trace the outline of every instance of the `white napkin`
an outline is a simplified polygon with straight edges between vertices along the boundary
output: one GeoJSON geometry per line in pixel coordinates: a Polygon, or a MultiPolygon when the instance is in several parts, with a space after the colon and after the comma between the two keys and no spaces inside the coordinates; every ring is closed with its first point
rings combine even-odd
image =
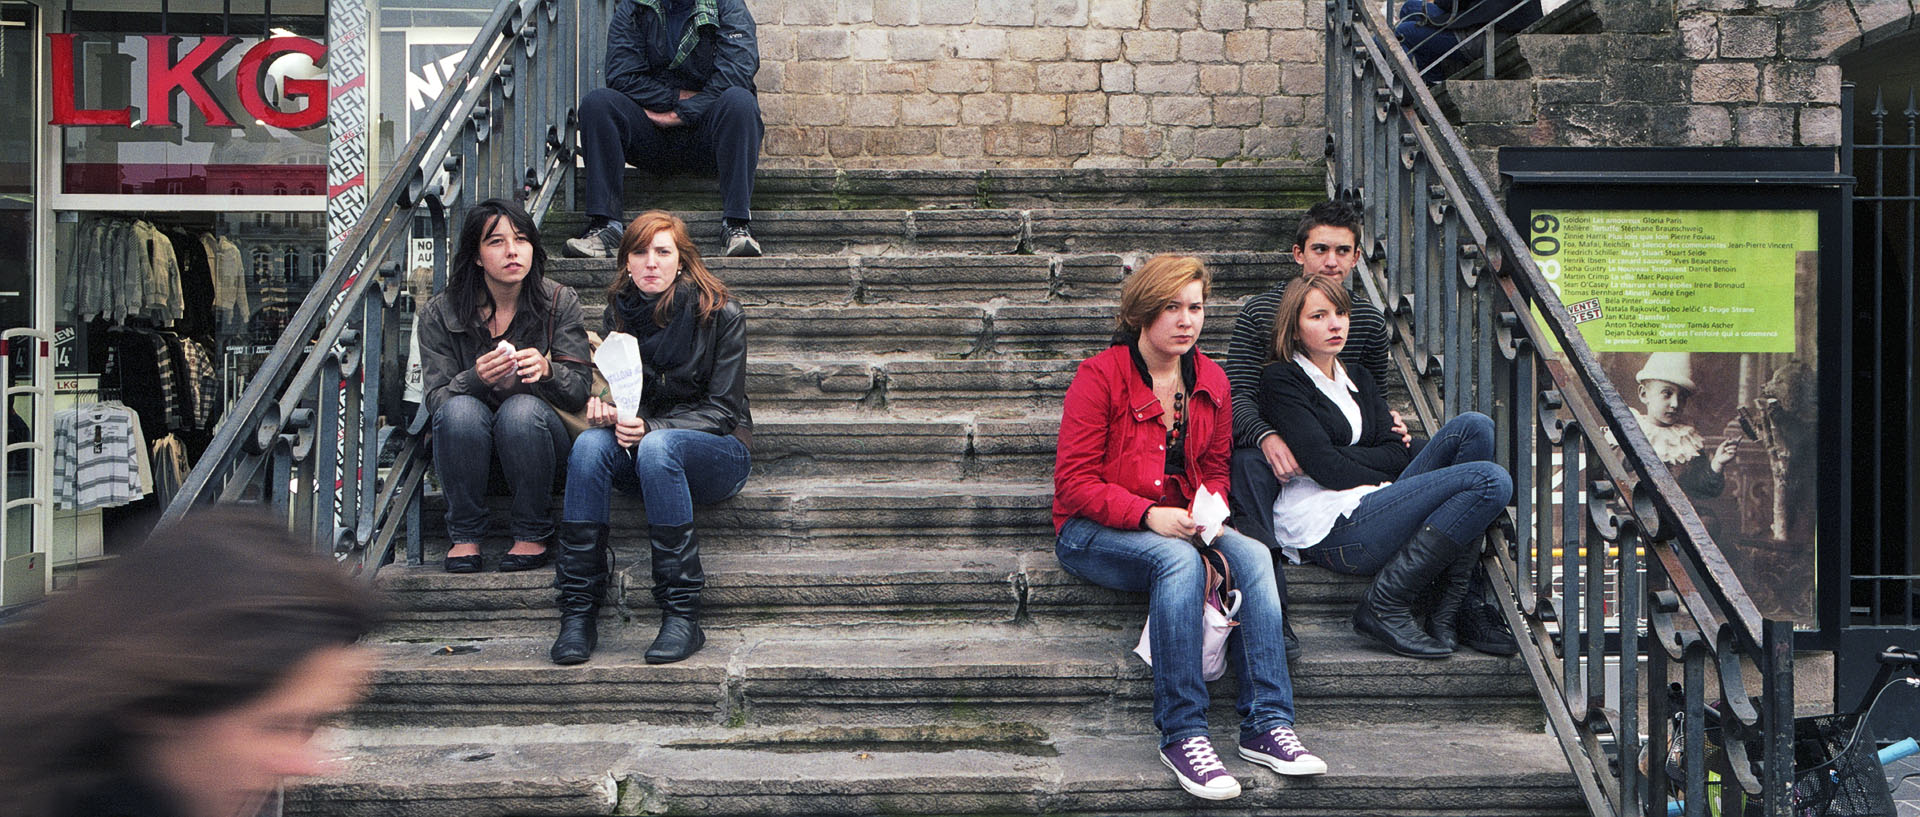
{"type": "Polygon", "coordinates": [[[594,363],[609,385],[618,415],[625,420],[636,420],[641,403],[643,384],[643,364],[636,337],[628,334],[615,332],[608,335],[593,355],[594,363]]]}
{"type": "Polygon", "coordinates": [[[1210,545],[1224,528],[1224,523],[1230,515],[1230,510],[1224,498],[1212,492],[1204,484],[1199,487],[1190,510],[1190,516],[1199,530],[1202,541],[1210,545]]]}

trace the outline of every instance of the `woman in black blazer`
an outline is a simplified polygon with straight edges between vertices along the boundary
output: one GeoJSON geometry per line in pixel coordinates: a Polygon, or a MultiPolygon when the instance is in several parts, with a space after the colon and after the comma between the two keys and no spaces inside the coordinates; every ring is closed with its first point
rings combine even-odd
{"type": "Polygon", "coordinates": [[[1355,629],[1402,655],[1432,659],[1452,654],[1456,640],[1456,618],[1465,600],[1483,532],[1513,495],[1510,475],[1493,461],[1492,419],[1480,413],[1465,413],[1450,421],[1422,447],[1403,436],[1369,372],[1342,367],[1337,356],[1344,343],[1351,296],[1336,280],[1311,276],[1289,287],[1277,310],[1271,359],[1263,371],[1258,401],[1263,417],[1288,444],[1305,475],[1288,481],[1273,506],[1276,537],[1289,558],[1309,561],[1342,573],[1376,577],[1353,615],[1355,629]],[[1436,585],[1439,592],[1426,630],[1415,619],[1412,606],[1436,585]]]}

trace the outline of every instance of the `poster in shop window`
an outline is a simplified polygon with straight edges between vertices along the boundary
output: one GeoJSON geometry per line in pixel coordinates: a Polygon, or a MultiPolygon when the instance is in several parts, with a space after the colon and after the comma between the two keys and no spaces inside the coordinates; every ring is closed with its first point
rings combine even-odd
{"type": "MultiPolygon", "coordinates": [[[[1817,408],[1815,291],[1818,271],[1818,213],[1813,210],[1671,210],[1533,209],[1526,228],[1534,260],[1569,312],[1649,439],[1741,577],[1812,576],[1814,566],[1817,408]]],[[[1814,625],[1814,582],[1744,581],[1763,615],[1814,625]]]]}

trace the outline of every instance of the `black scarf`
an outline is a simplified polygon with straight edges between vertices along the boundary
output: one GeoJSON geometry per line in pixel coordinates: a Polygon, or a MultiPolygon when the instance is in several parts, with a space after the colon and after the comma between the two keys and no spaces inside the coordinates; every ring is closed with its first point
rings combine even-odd
{"type": "Polygon", "coordinates": [[[643,361],[656,372],[671,370],[687,362],[692,357],[696,323],[697,291],[690,285],[676,281],[672,308],[674,313],[664,328],[655,322],[655,308],[660,299],[656,296],[649,296],[635,288],[622,291],[614,303],[622,330],[636,337],[643,361]]]}

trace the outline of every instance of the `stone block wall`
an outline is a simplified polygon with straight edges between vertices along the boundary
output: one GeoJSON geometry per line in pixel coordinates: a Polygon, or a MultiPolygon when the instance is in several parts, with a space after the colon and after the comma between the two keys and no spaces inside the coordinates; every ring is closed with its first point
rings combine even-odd
{"type": "Polygon", "coordinates": [[[762,66],[757,79],[766,129],[763,167],[1016,167],[1245,166],[1274,161],[1318,161],[1322,155],[1323,6],[1307,0],[747,0],[759,26],[762,66]]]}
{"type": "Polygon", "coordinates": [[[1522,35],[1514,40],[1533,75],[1528,80],[1449,81],[1444,92],[1465,138],[1482,151],[1505,145],[1616,146],[1835,146],[1841,144],[1841,56],[1914,29],[1916,9],[1909,0],[1592,0],[1603,30],[1599,33],[1522,35]]]}

